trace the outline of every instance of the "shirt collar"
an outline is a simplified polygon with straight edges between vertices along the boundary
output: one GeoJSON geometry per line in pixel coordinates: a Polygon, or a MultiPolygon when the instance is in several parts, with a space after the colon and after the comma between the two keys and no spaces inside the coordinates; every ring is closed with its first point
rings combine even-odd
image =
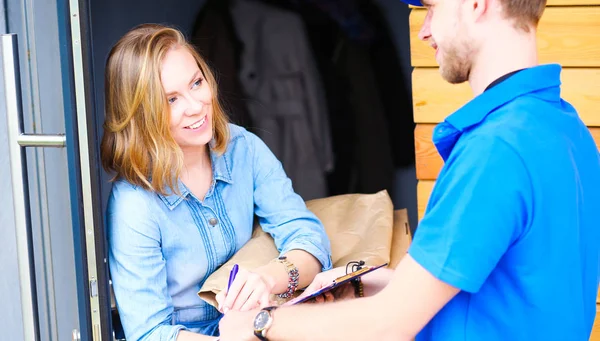
{"type": "MultiPolygon", "coordinates": [[[[225,182],[229,184],[233,184],[233,180],[231,175],[231,171],[228,159],[228,154],[226,153],[219,155],[210,148],[210,156],[214,182],[219,181],[225,182]]],[[[167,188],[166,195],[158,194],[161,199],[170,210],[172,210],[180,204],[182,200],[188,196],[191,192],[179,178],[178,181],[178,189],[181,196],[178,195],[172,192],[170,188],[167,188]]],[[[214,188],[212,185],[207,194],[208,197],[212,192],[214,188]]]]}
{"type": "Polygon", "coordinates": [[[520,69],[513,71],[506,74],[498,78],[494,81],[488,85],[484,91],[486,91],[492,88],[501,83],[512,76],[520,71],[524,70],[523,69],[520,69]]]}
{"type": "Polygon", "coordinates": [[[233,180],[231,174],[230,164],[228,160],[229,156],[226,152],[220,155],[216,154],[211,148],[210,153],[211,161],[213,173],[213,179],[218,180],[229,183],[229,184],[233,184],[233,180]]]}
{"type": "Polygon", "coordinates": [[[448,117],[435,128],[432,139],[441,157],[446,161],[455,144],[461,136],[463,131],[480,123],[493,111],[514,99],[523,95],[536,92],[536,95],[551,100],[560,99],[560,75],[562,68],[557,64],[547,64],[521,70],[474,98],[448,117]]]}
{"type": "Polygon", "coordinates": [[[560,75],[562,67],[557,64],[547,64],[525,69],[519,72],[476,97],[445,119],[445,121],[461,132],[470,127],[478,124],[482,122],[488,114],[512,100],[523,95],[554,87],[561,86],[560,75]]]}

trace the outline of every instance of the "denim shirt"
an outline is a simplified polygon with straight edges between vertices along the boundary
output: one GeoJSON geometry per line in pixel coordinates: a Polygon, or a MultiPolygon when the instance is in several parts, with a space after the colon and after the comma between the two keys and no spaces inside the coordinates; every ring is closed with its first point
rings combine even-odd
{"type": "Polygon", "coordinates": [[[330,242],[320,221],[306,206],[302,198],[296,194],[280,163],[262,140],[240,127],[230,124],[230,142],[224,154],[220,155],[211,152],[213,179],[211,186],[203,200],[194,196],[180,180],[179,187],[182,197],[172,194],[165,196],[148,191],[121,180],[114,183],[108,203],[107,214],[110,271],[117,305],[127,340],[175,340],[181,329],[209,335],[217,335],[220,312],[199,298],[197,293],[208,276],[226,262],[250,240],[255,214],[263,230],[272,235],[279,251],[283,254],[293,249],[305,250],[319,260],[324,271],[332,267],[330,242]]]}

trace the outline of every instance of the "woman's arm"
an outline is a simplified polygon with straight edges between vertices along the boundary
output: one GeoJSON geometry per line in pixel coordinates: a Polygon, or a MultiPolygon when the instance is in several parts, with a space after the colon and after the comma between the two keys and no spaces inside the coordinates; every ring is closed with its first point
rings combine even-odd
{"type": "MultiPolygon", "coordinates": [[[[319,272],[331,269],[331,249],[329,239],[321,222],[306,206],[304,201],[293,189],[291,180],[286,175],[281,163],[262,140],[250,133],[245,133],[253,156],[254,194],[255,212],[263,229],[272,236],[281,255],[285,255],[290,262],[298,268],[299,278],[299,289],[308,286],[319,272]]],[[[273,262],[263,267],[257,271],[274,281],[273,292],[278,294],[286,291],[289,277],[284,265],[278,262],[273,262]]]]}
{"type": "Polygon", "coordinates": [[[161,248],[159,227],[153,219],[153,213],[148,207],[144,197],[132,187],[119,184],[114,188],[110,198],[107,217],[109,252],[109,263],[113,288],[121,320],[127,340],[166,341],[172,341],[176,339],[177,334],[184,326],[171,324],[173,309],[171,298],[167,291],[167,273],[164,259],[161,248]]]}
{"type": "MultiPolygon", "coordinates": [[[[303,288],[308,286],[317,274],[321,272],[322,264],[313,255],[303,250],[291,250],[285,254],[288,260],[298,268],[299,272],[299,288],[303,288]]],[[[289,278],[288,272],[285,269],[284,265],[278,262],[272,262],[254,271],[267,280],[272,288],[271,293],[282,293],[286,291],[289,278]]]]}
{"type": "MultiPolygon", "coordinates": [[[[231,286],[221,292],[215,297],[219,305],[219,310],[226,313],[230,310],[238,310],[245,311],[260,306],[264,307],[272,304],[269,295],[282,293],[287,291],[290,280],[290,276],[286,269],[285,265],[279,262],[271,262],[251,272],[241,268],[231,286]]],[[[302,250],[292,250],[284,254],[288,260],[298,269],[299,277],[299,288],[308,285],[315,276],[320,272],[321,266],[320,262],[311,254],[302,250]]]]}
{"type": "MultiPolygon", "coordinates": [[[[252,165],[254,210],[264,231],[271,235],[281,256],[285,256],[298,270],[298,289],[308,286],[320,271],[330,269],[332,265],[330,242],[321,221],[307,208],[303,199],[293,191],[291,181],[286,175],[281,164],[265,144],[256,135],[244,131],[244,137],[248,144],[248,153],[252,158],[252,165]]],[[[229,310],[246,310],[270,304],[269,295],[285,293],[290,281],[290,276],[284,263],[273,261],[251,272],[241,268],[230,289],[225,288],[216,298],[219,303],[219,309],[225,313],[229,310]]]]}

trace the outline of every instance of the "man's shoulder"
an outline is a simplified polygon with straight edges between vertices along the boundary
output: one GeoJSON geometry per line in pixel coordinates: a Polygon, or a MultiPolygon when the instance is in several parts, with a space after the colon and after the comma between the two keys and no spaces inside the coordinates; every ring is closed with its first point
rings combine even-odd
{"type": "Polygon", "coordinates": [[[509,130],[506,125],[498,124],[492,124],[485,122],[466,131],[461,136],[454,148],[453,153],[455,157],[459,157],[463,160],[466,158],[473,158],[482,161],[488,156],[495,154],[500,154],[505,155],[506,163],[516,161],[521,154],[520,147],[523,143],[516,141],[522,137],[512,136],[519,133],[509,130]]]}
{"type": "Polygon", "coordinates": [[[568,120],[559,106],[543,101],[531,96],[522,96],[492,111],[483,121],[464,132],[463,140],[480,149],[486,148],[497,149],[498,144],[503,145],[519,155],[527,154],[531,150],[542,149],[545,137],[553,136],[564,131],[561,121],[568,120]]]}

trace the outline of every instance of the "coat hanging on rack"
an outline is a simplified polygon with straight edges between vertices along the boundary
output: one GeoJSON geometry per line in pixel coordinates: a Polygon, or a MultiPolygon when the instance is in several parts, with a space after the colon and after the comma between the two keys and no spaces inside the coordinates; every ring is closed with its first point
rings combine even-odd
{"type": "Polygon", "coordinates": [[[292,180],[294,189],[306,200],[327,196],[326,173],[333,169],[333,159],[329,121],[326,101],[320,78],[302,21],[296,14],[254,0],[237,0],[231,2],[231,11],[238,38],[243,42],[243,50],[241,60],[240,82],[251,99],[248,106],[254,129],[281,161],[287,174],[292,180]]]}
{"type": "Polygon", "coordinates": [[[378,5],[370,0],[261,0],[273,5],[285,8],[299,14],[304,21],[320,72],[323,77],[331,121],[336,168],[329,176],[328,182],[331,194],[354,192],[365,192],[370,193],[385,189],[393,196],[394,168],[410,165],[414,160],[413,120],[409,89],[405,85],[401,67],[389,29],[378,5]]]}

